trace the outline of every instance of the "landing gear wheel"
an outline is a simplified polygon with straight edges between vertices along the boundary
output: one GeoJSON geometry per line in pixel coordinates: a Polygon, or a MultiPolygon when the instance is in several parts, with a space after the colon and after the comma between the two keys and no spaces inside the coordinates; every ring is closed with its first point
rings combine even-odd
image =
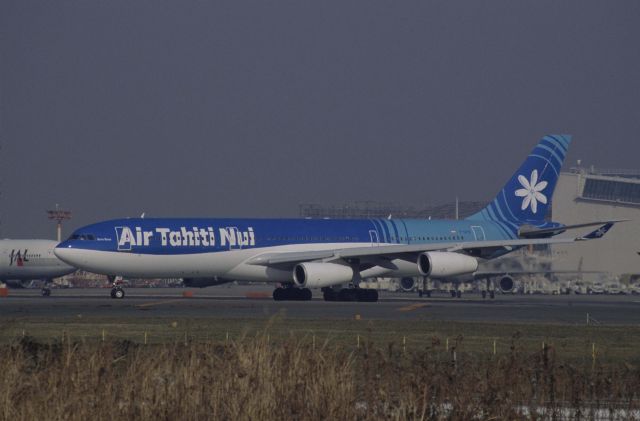
{"type": "Polygon", "coordinates": [[[481,293],[483,299],[486,299],[487,293],[484,289],[481,293]]]}
{"type": "Polygon", "coordinates": [[[426,296],[429,298],[431,298],[431,291],[429,290],[427,291],[426,292],[426,296]]]}
{"type": "Polygon", "coordinates": [[[306,288],[300,290],[300,300],[304,301],[308,301],[312,299],[312,292],[310,289],[306,288]]]}
{"type": "Polygon", "coordinates": [[[377,302],[379,298],[378,291],[374,289],[346,288],[344,288],[337,292],[331,288],[323,289],[323,297],[325,301],[332,301],[351,302],[355,301],[362,302],[377,302]]]}
{"type": "Polygon", "coordinates": [[[115,299],[120,299],[124,298],[125,294],[124,289],[120,288],[121,287],[116,287],[111,290],[111,297],[115,299]]]}
{"type": "Polygon", "coordinates": [[[378,302],[378,291],[374,289],[345,288],[345,289],[340,290],[335,298],[336,301],[342,301],[351,302],[355,301],[362,302],[378,302]]]}
{"type": "Polygon", "coordinates": [[[284,288],[276,288],[273,292],[273,299],[276,301],[281,301],[285,299],[285,295],[284,288]]]}
{"type": "Polygon", "coordinates": [[[377,290],[372,290],[370,294],[370,301],[373,302],[377,302],[379,299],[379,295],[377,290]]]}
{"type": "Polygon", "coordinates": [[[45,287],[44,286],[41,290],[41,294],[43,297],[47,297],[51,295],[51,290],[49,288],[45,287]]]}
{"type": "Polygon", "coordinates": [[[326,288],[328,289],[323,289],[323,295],[324,301],[337,301],[337,295],[333,289],[331,288],[326,288]]]}
{"type": "Polygon", "coordinates": [[[490,299],[494,299],[495,297],[495,293],[494,291],[490,291],[490,299]]]}
{"type": "Polygon", "coordinates": [[[338,301],[343,301],[347,302],[354,301],[358,301],[358,294],[356,290],[351,288],[344,288],[339,291],[338,296],[338,301]]]}
{"type": "Polygon", "coordinates": [[[310,289],[306,288],[301,289],[292,287],[284,288],[280,287],[275,289],[273,293],[273,299],[276,301],[308,301],[312,299],[312,293],[310,289]]]}
{"type": "Polygon", "coordinates": [[[450,290],[450,294],[452,298],[456,298],[456,291],[454,290],[450,290]]]}
{"type": "Polygon", "coordinates": [[[420,298],[423,297],[423,292],[422,290],[418,290],[418,295],[420,298]]]}
{"type": "Polygon", "coordinates": [[[456,296],[457,298],[461,298],[462,294],[463,293],[459,290],[457,291],[456,292],[456,296]]]}
{"type": "Polygon", "coordinates": [[[374,289],[357,289],[357,300],[363,302],[374,302],[378,301],[378,291],[374,289]]]}

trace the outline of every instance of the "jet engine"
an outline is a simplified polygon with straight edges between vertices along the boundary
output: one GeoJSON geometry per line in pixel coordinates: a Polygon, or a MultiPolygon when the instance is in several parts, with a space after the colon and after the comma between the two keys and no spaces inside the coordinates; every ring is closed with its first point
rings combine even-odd
{"type": "Polygon", "coordinates": [[[209,278],[183,278],[183,284],[187,287],[191,287],[202,288],[206,287],[219,285],[227,283],[234,281],[230,279],[226,279],[215,277],[211,277],[209,278]]]}
{"type": "Polygon", "coordinates": [[[506,275],[502,277],[501,277],[498,283],[499,289],[500,287],[501,292],[506,293],[510,293],[514,292],[516,284],[515,283],[514,279],[507,275],[506,275]]]}
{"type": "Polygon", "coordinates": [[[296,286],[303,288],[320,288],[351,282],[354,275],[353,269],[348,266],[332,263],[305,262],[295,265],[293,272],[293,279],[296,286]]]}
{"type": "Polygon", "coordinates": [[[415,278],[411,277],[404,277],[400,279],[400,287],[403,291],[407,292],[414,291],[416,287],[416,282],[415,278]]]}
{"type": "Polygon", "coordinates": [[[429,276],[435,278],[443,278],[465,274],[472,273],[476,271],[478,267],[478,261],[473,257],[462,254],[451,252],[426,252],[419,255],[417,263],[419,271],[423,276],[429,276]]]}

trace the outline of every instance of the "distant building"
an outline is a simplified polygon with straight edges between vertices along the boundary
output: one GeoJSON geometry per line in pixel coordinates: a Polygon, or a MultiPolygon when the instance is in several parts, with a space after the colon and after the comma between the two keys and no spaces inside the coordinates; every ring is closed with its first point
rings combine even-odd
{"type": "MultiPolygon", "coordinates": [[[[575,244],[553,246],[553,268],[557,271],[563,270],[600,271],[622,278],[640,278],[640,171],[582,169],[576,168],[561,174],[554,194],[552,206],[553,220],[569,224],[602,220],[627,219],[631,221],[617,224],[603,239],[575,244]]],[[[590,277],[585,273],[584,278],[590,277]]]]}

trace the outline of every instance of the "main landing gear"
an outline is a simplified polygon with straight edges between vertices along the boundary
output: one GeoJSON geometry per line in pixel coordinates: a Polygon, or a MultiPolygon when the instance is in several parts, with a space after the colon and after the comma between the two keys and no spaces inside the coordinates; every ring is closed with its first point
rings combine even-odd
{"type": "Polygon", "coordinates": [[[307,288],[284,287],[279,287],[274,290],[273,295],[273,299],[276,301],[308,301],[312,299],[312,294],[311,290],[307,288]]]}
{"type": "Polygon", "coordinates": [[[421,299],[424,295],[425,296],[429,298],[431,297],[432,287],[431,282],[428,278],[428,277],[423,276],[419,282],[417,286],[418,295],[421,299]]]}
{"type": "MultiPolygon", "coordinates": [[[[335,290],[330,287],[322,288],[323,296],[325,301],[375,302],[378,301],[378,291],[374,289],[352,288],[343,288],[339,290],[335,290]]],[[[298,288],[290,286],[276,288],[273,293],[273,297],[275,301],[308,301],[312,299],[312,293],[310,289],[306,288],[298,288]]]]}
{"type": "Polygon", "coordinates": [[[328,287],[322,289],[325,302],[326,301],[348,301],[371,302],[378,302],[378,291],[374,289],[352,288],[344,288],[336,291],[332,288],[328,287]]]}
{"type": "Polygon", "coordinates": [[[488,291],[484,290],[482,290],[481,295],[482,293],[482,298],[485,299],[487,298],[487,294],[489,295],[490,299],[494,299],[495,297],[495,292],[492,290],[488,291]]]}
{"type": "Polygon", "coordinates": [[[486,299],[488,294],[491,300],[495,298],[495,288],[491,279],[490,278],[486,278],[486,288],[482,290],[481,294],[483,299],[486,299]]]}

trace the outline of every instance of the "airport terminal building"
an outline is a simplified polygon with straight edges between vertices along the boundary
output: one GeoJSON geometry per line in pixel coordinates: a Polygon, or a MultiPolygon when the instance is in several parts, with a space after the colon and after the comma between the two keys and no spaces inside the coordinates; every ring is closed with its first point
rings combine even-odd
{"type": "MultiPolygon", "coordinates": [[[[577,168],[572,168],[569,172],[561,173],[553,198],[552,208],[553,220],[570,224],[602,220],[628,219],[628,222],[616,224],[605,237],[597,241],[586,241],[578,244],[553,246],[553,271],[567,271],[604,272],[606,275],[624,280],[640,278],[640,171],[614,171],[577,168]]],[[[584,273],[584,279],[594,279],[595,274],[584,273]]]]}

